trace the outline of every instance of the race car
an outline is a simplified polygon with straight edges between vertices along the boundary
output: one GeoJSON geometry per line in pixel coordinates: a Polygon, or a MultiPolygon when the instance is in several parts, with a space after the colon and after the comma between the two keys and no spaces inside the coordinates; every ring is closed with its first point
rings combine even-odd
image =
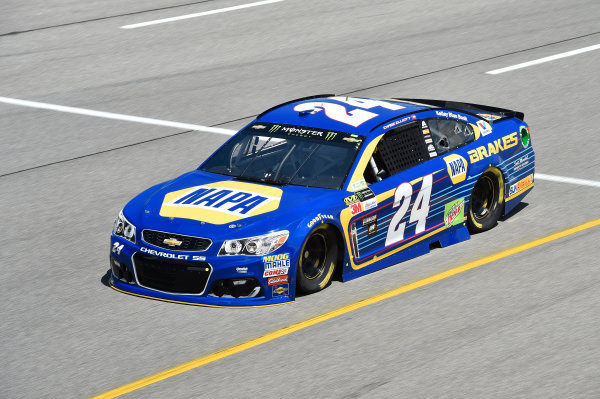
{"type": "Polygon", "coordinates": [[[110,283],[116,290],[143,297],[190,304],[239,307],[282,304],[294,300],[298,293],[314,293],[326,287],[335,278],[344,282],[429,252],[431,246],[444,247],[469,239],[471,234],[491,229],[522,200],[534,186],[535,158],[528,127],[521,112],[469,103],[421,99],[381,99],[320,95],[290,101],[267,110],[233,136],[195,170],[144,191],[129,202],[118,215],[111,234],[110,283]]]}

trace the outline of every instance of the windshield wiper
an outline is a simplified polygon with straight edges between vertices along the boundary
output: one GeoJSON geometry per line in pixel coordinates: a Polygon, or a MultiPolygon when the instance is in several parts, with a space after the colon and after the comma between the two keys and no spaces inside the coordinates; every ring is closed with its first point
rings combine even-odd
{"type": "Polygon", "coordinates": [[[287,184],[286,182],[278,180],[275,180],[267,178],[262,178],[246,176],[236,176],[232,179],[242,181],[255,182],[265,184],[271,184],[279,186],[283,186],[287,184]]]}

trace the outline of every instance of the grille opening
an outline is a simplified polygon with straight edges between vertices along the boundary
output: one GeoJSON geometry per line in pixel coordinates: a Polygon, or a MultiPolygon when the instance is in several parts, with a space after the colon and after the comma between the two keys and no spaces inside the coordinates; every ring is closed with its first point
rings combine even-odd
{"type": "Polygon", "coordinates": [[[210,264],[203,262],[192,262],[159,258],[140,253],[134,254],[134,262],[136,274],[140,285],[149,288],[171,293],[198,295],[203,293],[212,270],[210,264]]]}
{"type": "Polygon", "coordinates": [[[114,257],[110,256],[110,263],[112,272],[114,276],[118,279],[131,284],[134,280],[133,275],[127,266],[118,261],[114,257]]]}
{"type": "Polygon", "coordinates": [[[220,280],[216,281],[212,285],[208,296],[238,298],[252,298],[260,296],[263,296],[262,289],[257,279],[251,277],[247,278],[240,278],[220,280]]]}
{"type": "Polygon", "coordinates": [[[142,232],[143,241],[147,243],[158,247],[175,251],[205,251],[211,246],[212,240],[205,238],[176,234],[146,229],[142,232]],[[181,242],[178,244],[168,244],[163,241],[173,239],[177,242],[181,242]]]}

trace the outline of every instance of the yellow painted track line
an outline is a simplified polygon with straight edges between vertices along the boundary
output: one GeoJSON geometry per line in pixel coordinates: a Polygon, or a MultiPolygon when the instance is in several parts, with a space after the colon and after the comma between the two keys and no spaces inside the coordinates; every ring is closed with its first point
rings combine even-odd
{"type": "Polygon", "coordinates": [[[94,397],[93,399],[101,399],[114,398],[202,366],[244,351],[292,333],[356,310],[436,282],[495,261],[527,250],[582,231],[600,225],[600,218],[517,246],[445,271],[366,299],[292,325],[208,355],[196,359],[133,382],[94,397]]]}

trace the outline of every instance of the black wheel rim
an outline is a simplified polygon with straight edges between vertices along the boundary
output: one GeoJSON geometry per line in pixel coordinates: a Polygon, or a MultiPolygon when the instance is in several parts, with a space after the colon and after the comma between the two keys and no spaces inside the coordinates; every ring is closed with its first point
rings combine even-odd
{"type": "Polygon", "coordinates": [[[495,205],[495,190],[494,181],[488,176],[484,176],[478,180],[473,190],[471,199],[472,203],[471,207],[474,218],[478,220],[482,220],[489,216],[495,205]]]}
{"type": "Polygon", "coordinates": [[[302,272],[305,278],[311,280],[320,276],[323,272],[325,268],[325,262],[327,254],[327,250],[326,239],[324,235],[320,233],[316,233],[311,236],[304,247],[301,255],[302,261],[302,272]]]}

